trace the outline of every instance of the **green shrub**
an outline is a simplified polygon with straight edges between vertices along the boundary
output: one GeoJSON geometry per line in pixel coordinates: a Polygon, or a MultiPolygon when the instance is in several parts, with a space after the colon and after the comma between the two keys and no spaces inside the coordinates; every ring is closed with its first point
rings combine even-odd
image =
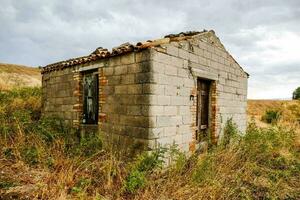
{"type": "Polygon", "coordinates": [[[280,166],[279,167],[279,163],[284,164],[284,158],[281,159],[280,156],[285,154],[282,154],[282,150],[285,150],[289,152],[296,153],[294,147],[292,145],[295,139],[295,134],[292,130],[286,129],[282,127],[273,127],[265,129],[259,128],[253,125],[247,129],[247,134],[243,138],[242,142],[240,145],[240,149],[244,156],[251,160],[270,167],[280,168],[283,167],[284,169],[284,165],[280,166]]]}
{"type": "Polygon", "coordinates": [[[224,134],[221,140],[221,146],[226,147],[233,141],[231,140],[234,140],[239,136],[238,131],[237,125],[234,123],[232,118],[230,118],[226,123],[224,129],[224,134]]]}
{"type": "Polygon", "coordinates": [[[212,154],[208,154],[210,155],[206,155],[202,160],[199,160],[199,162],[196,167],[193,173],[192,178],[193,181],[201,185],[204,184],[210,183],[212,179],[216,176],[215,165],[214,155],[212,154]]]}
{"type": "Polygon", "coordinates": [[[164,156],[167,150],[165,148],[161,148],[153,152],[145,152],[139,155],[135,161],[132,165],[130,169],[130,171],[124,182],[123,187],[126,192],[133,193],[140,188],[144,187],[146,183],[146,176],[148,175],[156,169],[161,168],[164,162],[164,156]]]}
{"type": "Polygon", "coordinates": [[[180,151],[177,144],[176,146],[175,144],[171,146],[169,150],[169,154],[171,161],[171,165],[173,169],[174,169],[176,173],[180,173],[184,169],[186,164],[187,164],[187,158],[184,152],[180,151]]]}
{"type": "Polygon", "coordinates": [[[300,100],[300,87],[299,87],[295,89],[293,93],[293,97],[292,98],[296,100],[300,100]]]}
{"type": "Polygon", "coordinates": [[[37,87],[35,88],[24,88],[14,89],[10,91],[0,91],[0,135],[5,137],[12,136],[16,133],[21,129],[25,129],[24,132],[28,128],[33,127],[35,122],[39,120],[41,113],[41,105],[40,101],[41,95],[41,89],[37,87]]]}
{"type": "Polygon", "coordinates": [[[0,189],[10,189],[8,188],[13,187],[17,185],[15,183],[10,181],[0,180],[0,189]]]}
{"type": "Polygon", "coordinates": [[[21,153],[22,153],[21,155],[23,159],[27,164],[31,165],[35,165],[39,163],[39,154],[38,149],[34,146],[30,146],[28,147],[24,147],[21,153]]]}
{"type": "Polygon", "coordinates": [[[86,178],[80,178],[78,182],[76,183],[74,187],[71,188],[71,192],[74,193],[80,193],[84,191],[91,183],[91,180],[86,178]]]}
{"type": "Polygon", "coordinates": [[[40,97],[42,93],[41,88],[39,87],[24,87],[22,88],[16,88],[9,91],[1,91],[0,89],[0,102],[2,103],[9,102],[16,98],[20,98],[25,100],[30,98],[31,97],[40,97]]]}
{"type": "Polygon", "coordinates": [[[66,125],[62,119],[56,116],[52,116],[48,117],[44,117],[30,125],[30,127],[28,127],[28,132],[32,132],[40,136],[45,142],[50,143],[51,143],[56,139],[62,138],[66,140],[70,137],[72,137],[72,128],[66,125]]]}
{"type": "Polygon", "coordinates": [[[262,117],[262,121],[263,121],[270,124],[270,123],[275,124],[277,123],[280,118],[282,114],[281,111],[277,110],[267,110],[263,116],[262,117]]]}
{"type": "Polygon", "coordinates": [[[228,194],[222,195],[223,198],[228,199],[297,199],[297,189],[299,185],[298,181],[300,177],[299,147],[295,144],[296,136],[293,131],[285,127],[258,128],[254,123],[250,123],[244,136],[230,139],[234,142],[227,143],[229,148],[215,148],[206,154],[201,156],[196,165],[192,171],[192,177],[193,182],[199,184],[200,187],[211,188],[214,190],[220,190],[221,185],[224,189],[221,191],[232,191],[228,194]],[[237,138],[238,143],[234,143],[237,138]]]}
{"type": "Polygon", "coordinates": [[[155,150],[154,152],[148,153],[150,152],[145,152],[141,154],[141,155],[137,157],[134,168],[135,168],[140,171],[146,171],[144,172],[151,171],[156,168],[161,168],[164,162],[163,160],[167,149],[163,148],[159,148],[161,149],[155,150]]]}
{"type": "Polygon", "coordinates": [[[145,186],[146,182],[145,172],[142,172],[136,169],[132,171],[131,172],[128,176],[125,182],[124,186],[126,191],[130,193],[134,193],[136,190],[145,186]]]}
{"type": "Polygon", "coordinates": [[[89,133],[91,134],[86,135],[80,139],[79,149],[82,155],[86,156],[90,156],[96,153],[102,149],[102,140],[98,134],[94,133],[89,133]]]}
{"type": "Polygon", "coordinates": [[[287,188],[294,187],[294,180],[300,179],[300,168],[299,153],[296,145],[294,145],[296,136],[294,132],[284,127],[259,128],[253,125],[250,126],[240,145],[239,152],[239,157],[243,160],[247,161],[247,163],[252,163],[252,167],[248,168],[248,174],[255,174],[254,179],[263,179],[270,185],[258,193],[258,190],[263,188],[256,185],[254,180],[251,181],[248,186],[252,196],[268,197],[271,199],[275,199],[281,196],[281,199],[295,199],[295,195],[294,191],[284,190],[280,190],[283,188],[287,188]]]}
{"type": "Polygon", "coordinates": [[[6,159],[15,159],[15,156],[12,148],[4,148],[3,152],[6,159]]]}
{"type": "Polygon", "coordinates": [[[297,104],[291,105],[287,108],[291,111],[291,112],[295,118],[295,119],[300,125],[300,100],[297,104]]]}

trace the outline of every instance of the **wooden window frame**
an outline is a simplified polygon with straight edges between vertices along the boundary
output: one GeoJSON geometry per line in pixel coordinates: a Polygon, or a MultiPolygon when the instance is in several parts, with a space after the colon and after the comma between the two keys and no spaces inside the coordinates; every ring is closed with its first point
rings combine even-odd
{"type": "Polygon", "coordinates": [[[82,114],[82,124],[98,124],[99,106],[99,80],[98,71],[96,70],[91,70],[87,71],[83,71],[82,74],[82,98],[83,102],[82,103],[83,107],[82,114]],[[94,114],[93,119],[87,117],[85,117],[89,115],[87,112],[87,98],[88,98],[86,94],[85,77],[88,76],[96,76],[94,77],[93,78],[95,88],[92,91],[93,93],[91,97],[90,98],[92,98],[92,110],[94,111],[93,116],[94,114]]]}

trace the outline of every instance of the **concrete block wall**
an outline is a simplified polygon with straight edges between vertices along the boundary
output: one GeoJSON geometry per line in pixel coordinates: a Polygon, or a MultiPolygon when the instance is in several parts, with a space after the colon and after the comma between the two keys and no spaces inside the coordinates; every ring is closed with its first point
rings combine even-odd
{"type": "Polygon", "coordinates": [[[156,122],[156,118],[151,114],[154,109],[159,112],[159,107],[152,107],[152,103],[157,101],[152,92],[160,89],[153,83],[153,71],[151,67],[150,56],[150,50],[146,50],[141,52],[134,52],[120,56],[109,58],[105,64],[99,68],[100,80],[100,89],[99,126],[100,131],[111,141],[115,144],[130,146],[136,145],[140,146],[147,147],[149,142],[149,134],[155,135],[156,122]]]}
{"type": "MultiPolygon", "coordinates": [[[[194,87],[194,82],[193,78],[189,77],[189,68],[184,68],[185,60],[169,55],[165,52],[156,51],[154,48],[151,52],[151,59],[153,75],[153,80],[155,83],[152,87],[152,92],[153,96],[149,113],[151,116],[156,118],[156,123],[155,132],[149,137],[151,148],[173,144],[177,144],[183,151],[189,151],[189,144],[193,139],[193,135],[190,129],[192,121],[190,108],[195,103],[190,100],[190,95],[194,87]]],[[[177,50],[173,46],[168,50],[177,50]]]]}
{"type": "Polygon", "coordinates": [[[98,69],[99,75],[99,120],[98,125],[100,132],[117,144],[133,145],[138,144],[152,148],[165,145],[176,144],[186,152],[195,150],[196,110],[197,77],[212,80],[210,102],[210,120],[209,129],[215,142],[222,134],[226,121],[231,117],[241,131],[245,131],[246,123],[247,75],[217,40],[199,35],[187,40],[180,41],[151,48],[138,52],[133,52],[118,56],[112,57],[43,74],[43,113],[47,115],[57,115],[65,119],[67,123],[76,126],[81,125],[82,113],[82,69],[98,69]],[[189,98],[193,95],[194,99],[189,98]]]}
{"type": "Polygon", "coordinates": [[[210,131],[212,135],[212,139],[217,141],[223,133],[223,129],[228,119],[233,118],[233,121],[237,124],[240,131],[244,132],[246,128],[246,111],[247,89],[247,75],[222,46],[215,45],[219,41],[212,41],[211,38],[204,38],[196,35],[193,39],[176,42],[172,42],[159,48],[154,48],[151,53],[151,57],[154,73],[157,88],[164,88],[155,94],[157,99],[163,99],[165,102],[153,102],[153,105],[160,107],[152,112],[157,118],[157,128],[160,132],[159,137],[155,138],[153,143],[158,143],[161,145],[175,143],[185,151],[192,151],[194,148],[196,124],[196,108],[195,103],[198,99],[190,100],[190,95],[195,95],[197,81],[197,77],[212,80],[210,103],[210,131]]]}
{"type": "MultiPolygon", "coordinates": [[[[113,143],[131,146],[136,144],[148,147],[149,137],[155,137],[156,132],[156,118],[151,114],[152,110],[152,103],[155,97],[153,93],[160,89],[154,83],[152,65],[150,61],[150,50],[145,50],[141,52],[134,52],[120,56],[113,57],[88,63],[43,74],[43,111],[44,115],[55,115],[64,119],[66,123],[78,127],[85,129],[84,132],[87,133],[91,127],[87,125],[82,124],[83,100],[82,82],[83,74],[89,70],[98,69],[99,83],[99,120],[97,125],[104,138],[113,141],[113,143]]],[[[159,109],[159,107],[154,107],[154,109],[159,109]]]]}
{"type": "Polygon", "coordinates": [[[79,123],[80,112],[78,112],[82,106],[79,101],[80,97],[80,93],[76,92],[80,90],[80,80],[81,78],[79,74],[75,72],[77,68],[68,68],[58,71],[54,71],[50,73],[43,74],[42,79],[42,106],[43,114],[48,116],[52,115],[53,116],[57,116],[63,119],[67,124],[72,125],[75,123],[79,123]]]}

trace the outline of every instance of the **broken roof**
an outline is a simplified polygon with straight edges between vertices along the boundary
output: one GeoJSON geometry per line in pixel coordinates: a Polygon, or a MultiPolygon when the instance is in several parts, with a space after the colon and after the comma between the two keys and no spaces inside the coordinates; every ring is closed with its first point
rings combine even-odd
{"type": "MultiPolygon", "coordinates": [[[[90,62],[106,58],[117,56],[131,52],[137,51],[141,51],[141,50],[159,46],[163,44],[167,44],[174,41],[180,41],[190,39],[196,35],[213,35],[217,38],[217,42],[219,46],[225,50],[224,46],[223,46],[219,40],[215,35],[213,30],[208,31],[204,30],[202,31],[191,31],[183,32],[176,34],[170,34],[163,37],[165,38],[154,40],[149,40],[145,42],[139,42],[135,45],[129,43],[125,43],[117,47],[113,48],[111,52],[104,48],[99,47],[94,51],[90,54],[86,56],[78,57],[62,61],[47,65],[43,67],[41,72],[42,74],[47,73],[53,71],[59,70],[73,66],[90,62]]],[[[236,63],[235,59],[231,56],[236,63]]]]}

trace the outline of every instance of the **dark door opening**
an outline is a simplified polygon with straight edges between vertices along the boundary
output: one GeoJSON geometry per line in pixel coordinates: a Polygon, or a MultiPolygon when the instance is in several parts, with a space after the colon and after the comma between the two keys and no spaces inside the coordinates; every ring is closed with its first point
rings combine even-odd
{"type": "Polygon", "coordinates": [[[202,141],[206,140],[208,136],[209,122],[209,105],[210,89],[211,81],[207,80],[199,79],[197,81],[197,114],[196,118],[197,132],[196,137],[198,141],[202,141]]]}
{"type": "Polygon", "coordinates": [[[94,72],[87,72],[83,74],[83,121],[81,121],[85,124],[97,124],[98,122],[98,90],[99,92],[98,85],[98,74],[94,72]]]}

